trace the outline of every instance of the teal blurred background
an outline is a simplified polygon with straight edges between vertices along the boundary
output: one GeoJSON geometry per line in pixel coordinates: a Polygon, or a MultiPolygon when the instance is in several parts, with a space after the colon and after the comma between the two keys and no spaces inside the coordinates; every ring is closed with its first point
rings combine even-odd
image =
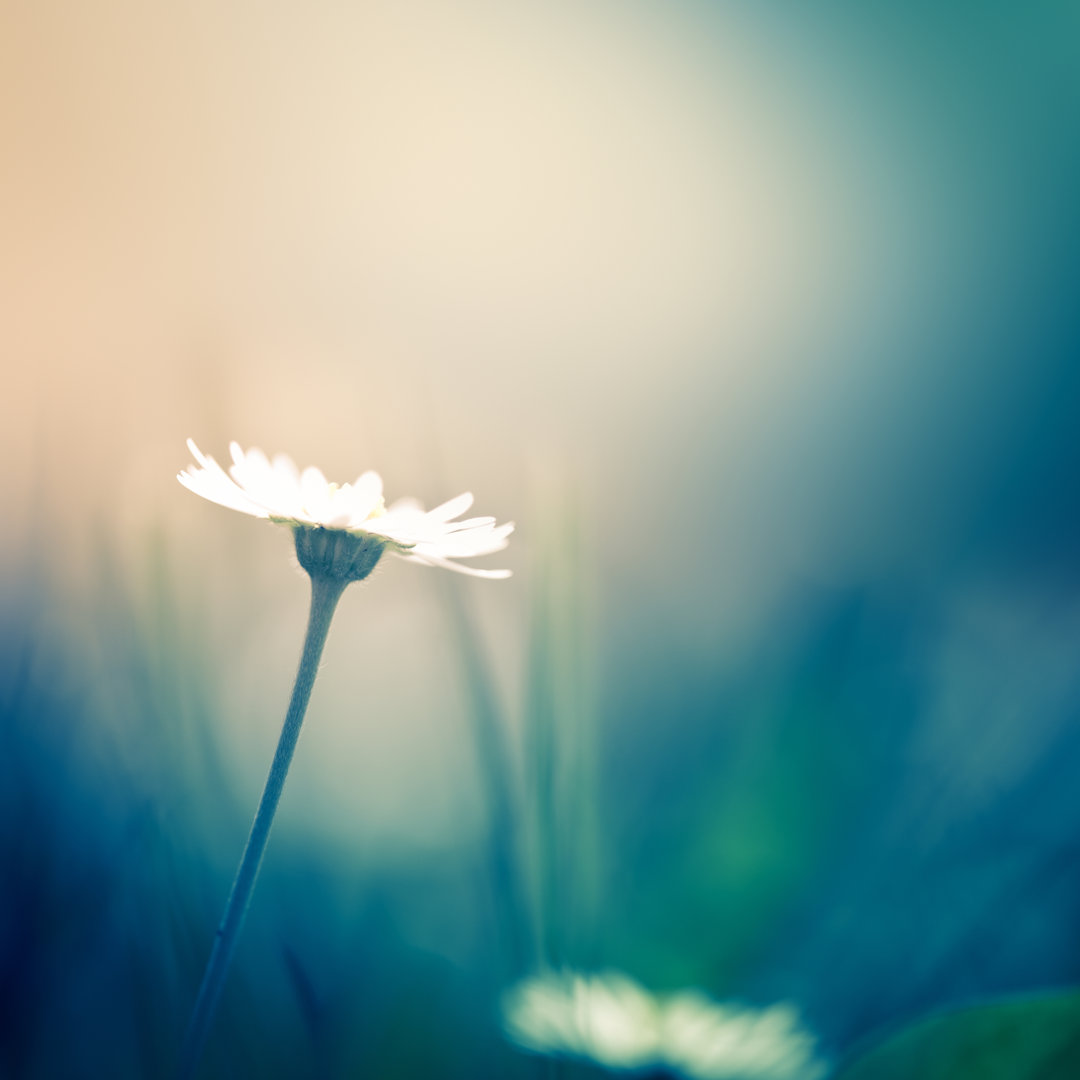
{"type": "Polygon", "coordinates": [[[307,595],[285,533],[195,499],[175,482],[187,435],[221,459],[229,439],[284,452],[342,482],[374,467],[392,496],[476,493],[478,511],[517,521],[509,582],[453,581],[395,560],[344,597],[208,1057],[206,1076],[527,1077],[537,1064],[504,1045],[496,1014],[500,989],[539,962],[623,969],[657,991],[695,985],[717,998],[795,1002],[834,1058],[877,1030],[950,1003],[1080,981],[1079,767],[1080,317],[1077,313],[1080,19],[1068,3],[783,6],[778,4],[165,4],[43,2],[0,11],[0,264],[5,528],[0,533],[0,1076],[42,1078],[168,1076],[280,725],[302,637],[307,595]]]}

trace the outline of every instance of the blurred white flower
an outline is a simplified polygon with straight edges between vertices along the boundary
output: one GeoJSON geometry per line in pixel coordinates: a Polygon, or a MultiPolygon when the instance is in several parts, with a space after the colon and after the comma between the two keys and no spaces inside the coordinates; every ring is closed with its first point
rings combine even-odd
{"type": "Polygon", "coordinates": [[[817,1080],[827,1072],[827,1065],[815,1055],[815,1038],[801,1025],[797,1010],[789,1004],[775,1004],[763,1010],[755,1010],[732,1004],[719,1004],[696,992],[684,992],[667,998],[662,1028],[661,1057],[684,1074],[697,1080],[723,1080],[752,1077],[761,1080],[817,1080]]]}
{"type": "Polygon", "coordinates": [[[508,991],[503,1000],[504,1025],[510,1038],[524,1048],[549,1055],[573,1057],[612,1071],[662,1070],[694,1080],[818,1080],[827,1072],[825,1063],[816,1056],[814,1038],[800,1024],[795,1008],[783,1004],[760,1010],[718,1004],[694,991],[661,997],[652,995],[631,979],[619,973],[587,974],[565,972],[540,976],[524,981],[508,991]]]}
{"type": "Polygon", "coordinates": [[[654,1063],[657,1058],[662,1016],[657,1001],[630,979],[618,973],[590,976],[567,972],[560,975],[540,976],[520,983],[505,995],[503,1007],[506,1030],[512,1040],[529,1049],[543,1053],[562,1054],[588,1059],[612,1068],[632,1069],[654,1063]]]}
{"type": "MultiPolygon", "coordinates": [[[[301,535],[312,530],[328,530],[366,540],[370,569],[385,548],[409,560],[485,578],[509,577],[509,570],[484,570],[462,565],[452,560],[488,555],[506,548],[513,524],[496,525],[494,517],[476,517],[454,521],[472,505],[473,496],[467,492],[427,512],[415,499],[401,499],[387,508],[384,503],[381,478],[374,472],[365,472],[352,484],[329,483],[319,469],[310,466],[301,472],[289,457],[279,453],[271,460],[259,449],[244,451],[235,441],[229,445],[233,463],[228,472],[189,439],[187,445],[198,464],[179,472],[178,479],[186,488],[213,502],[250,515],[293,527],[297,532],[297,547],[302,561],[312,542],[301,535]]],[[[321,544],[319,556],[332,548],[321,544]]]]}

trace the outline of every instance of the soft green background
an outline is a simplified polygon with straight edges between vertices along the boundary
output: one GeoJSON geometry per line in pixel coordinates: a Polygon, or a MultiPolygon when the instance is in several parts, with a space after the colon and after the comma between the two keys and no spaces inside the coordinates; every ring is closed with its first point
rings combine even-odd
{"type": "MultiPolygon", "coordinates": [[[[517,521],[509,582],[456,581],[392,560],[344,597],[206,1064],[207,1077],[505,1077],[541,1068],[503,1043],[496,1011],[500,989],[538,960],[625,970],[656,991],[690,987],[755,1005],[790,999],[836,1061],[937,1009],[1080,984],[1077,941],[1080,473],[1077,343],[1078,17],[1070,4],[488,4],[93,4],[51,0],[0,11],[0,289],[4,293],[0,588],[0,1076],[36,1078],[168,1076],[274,744],[302,638],[307,595],[285,532],[197,500],[175,482],[187,435],[221,459],[231,438],[317,464],[339,482],[375,467],[389,490],[434,502],[471,488],[479,512],[517,521]]],[[[1002,1029],[1040,1032],[1042,1020],[1003,1013],[1002,1029]]]]}

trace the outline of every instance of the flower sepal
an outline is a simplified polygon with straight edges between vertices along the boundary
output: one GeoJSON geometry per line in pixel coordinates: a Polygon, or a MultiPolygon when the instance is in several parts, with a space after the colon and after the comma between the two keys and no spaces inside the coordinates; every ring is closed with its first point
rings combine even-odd
{"type": "Polygon", "coordinates": [[[345,583],[366,579],[374,569],[388,545],[386,541],[374,535],[316,526],[293,525],[297,557],[301,566],[311,577],[322,577],[345,583]]]}

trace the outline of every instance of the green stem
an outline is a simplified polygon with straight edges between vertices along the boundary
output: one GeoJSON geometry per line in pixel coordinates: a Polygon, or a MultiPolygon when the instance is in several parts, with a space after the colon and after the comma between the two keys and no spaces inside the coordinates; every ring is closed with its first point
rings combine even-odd
{"type": "Polygon", "coordinates": [[[188,1080],[195,1075],[210,1030],[251,896],[301,728],[324,646],[337,603],[348,582],[312,574],[311,608],[304,646],[288,710],[270,770],[203,978],[183,1046],[178,1078],[188,1080]]]}

